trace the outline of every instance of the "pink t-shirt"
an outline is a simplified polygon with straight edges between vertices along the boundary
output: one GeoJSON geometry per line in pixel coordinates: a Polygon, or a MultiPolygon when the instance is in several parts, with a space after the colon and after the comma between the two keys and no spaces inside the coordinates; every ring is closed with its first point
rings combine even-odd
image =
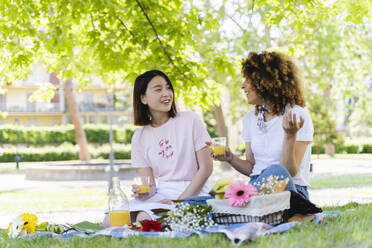
{"type": "Polygon", "coordinates": [[[200,150],[206,146],[205,142],[211,139],[203,123],[197,114],[193,112],[179,112],[175,118],[170,118],[166,123],[159,127],[153,127],[149,125],[139,128],[134,134],[132,138],[132,150],[131,154],[132,166],[137,168],[152,167],[155,178],[165,181],[191,181],[198,169],[198,165],[195,152],[200,150]]]}

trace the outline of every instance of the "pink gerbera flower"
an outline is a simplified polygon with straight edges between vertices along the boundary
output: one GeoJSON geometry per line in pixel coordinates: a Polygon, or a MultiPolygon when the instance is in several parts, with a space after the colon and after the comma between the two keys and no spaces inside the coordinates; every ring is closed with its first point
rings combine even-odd
{"type": "Polygon", "coordinates": [[[224,195],[227,199],[228,204],[234,207],[239,206],[245,206],[248,201],[249,201],[250,197],[254,196],[258,194],[256,187],[250,184],[246,185],[241,181],[237,181],[236,183],[232,184],[230,184],[224,195]]]}

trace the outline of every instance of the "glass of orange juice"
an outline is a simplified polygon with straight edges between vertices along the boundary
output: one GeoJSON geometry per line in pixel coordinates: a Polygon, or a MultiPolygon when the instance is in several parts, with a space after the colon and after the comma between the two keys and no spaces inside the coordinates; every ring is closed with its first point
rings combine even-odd
{"type": "Polygon", "coordinates": [[[218,137],[216,138],[212,138],[212,151],[214,156],[225,156],[226,150],[226,137],[218,137]]]}
{"type": "Polygon", "coordinates": [[[137,177],[134,179],[136,184],[138,185],[139,191],[138,190],[137,194],[142,195],[149,195],[150,187],[150,176],[139,176],[141,177],[137,177]]]}

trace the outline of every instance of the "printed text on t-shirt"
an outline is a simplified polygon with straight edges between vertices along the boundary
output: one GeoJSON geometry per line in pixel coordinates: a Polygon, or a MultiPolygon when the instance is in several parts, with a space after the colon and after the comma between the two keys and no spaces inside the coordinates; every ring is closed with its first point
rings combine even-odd
{"type": "Polygon", "coordinates": [[[172,145],[170,144],[168,139],[163,138],[163,139],[160,140],[158,144],[159,144],[160,150],[158,153],[158,155],[159,155],[163,158],[169,159],[170,158],[174,155],[174,153],[172,145]]]}

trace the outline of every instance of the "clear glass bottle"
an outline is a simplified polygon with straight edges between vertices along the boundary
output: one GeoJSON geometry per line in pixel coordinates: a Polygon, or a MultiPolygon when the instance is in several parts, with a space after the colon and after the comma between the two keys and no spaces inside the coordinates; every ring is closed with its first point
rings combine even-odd
{"type": "Polygon", "coordinates": [[[128,199],[123,191],[120,186],[120,182],[118,177],[113,177],[112,180],[112,188],[109,194],[108,202],[109,208],[110,223],[111,227],[123,226],[126,224],[130,224],[130,219],[129,204],[128,199]]]}

